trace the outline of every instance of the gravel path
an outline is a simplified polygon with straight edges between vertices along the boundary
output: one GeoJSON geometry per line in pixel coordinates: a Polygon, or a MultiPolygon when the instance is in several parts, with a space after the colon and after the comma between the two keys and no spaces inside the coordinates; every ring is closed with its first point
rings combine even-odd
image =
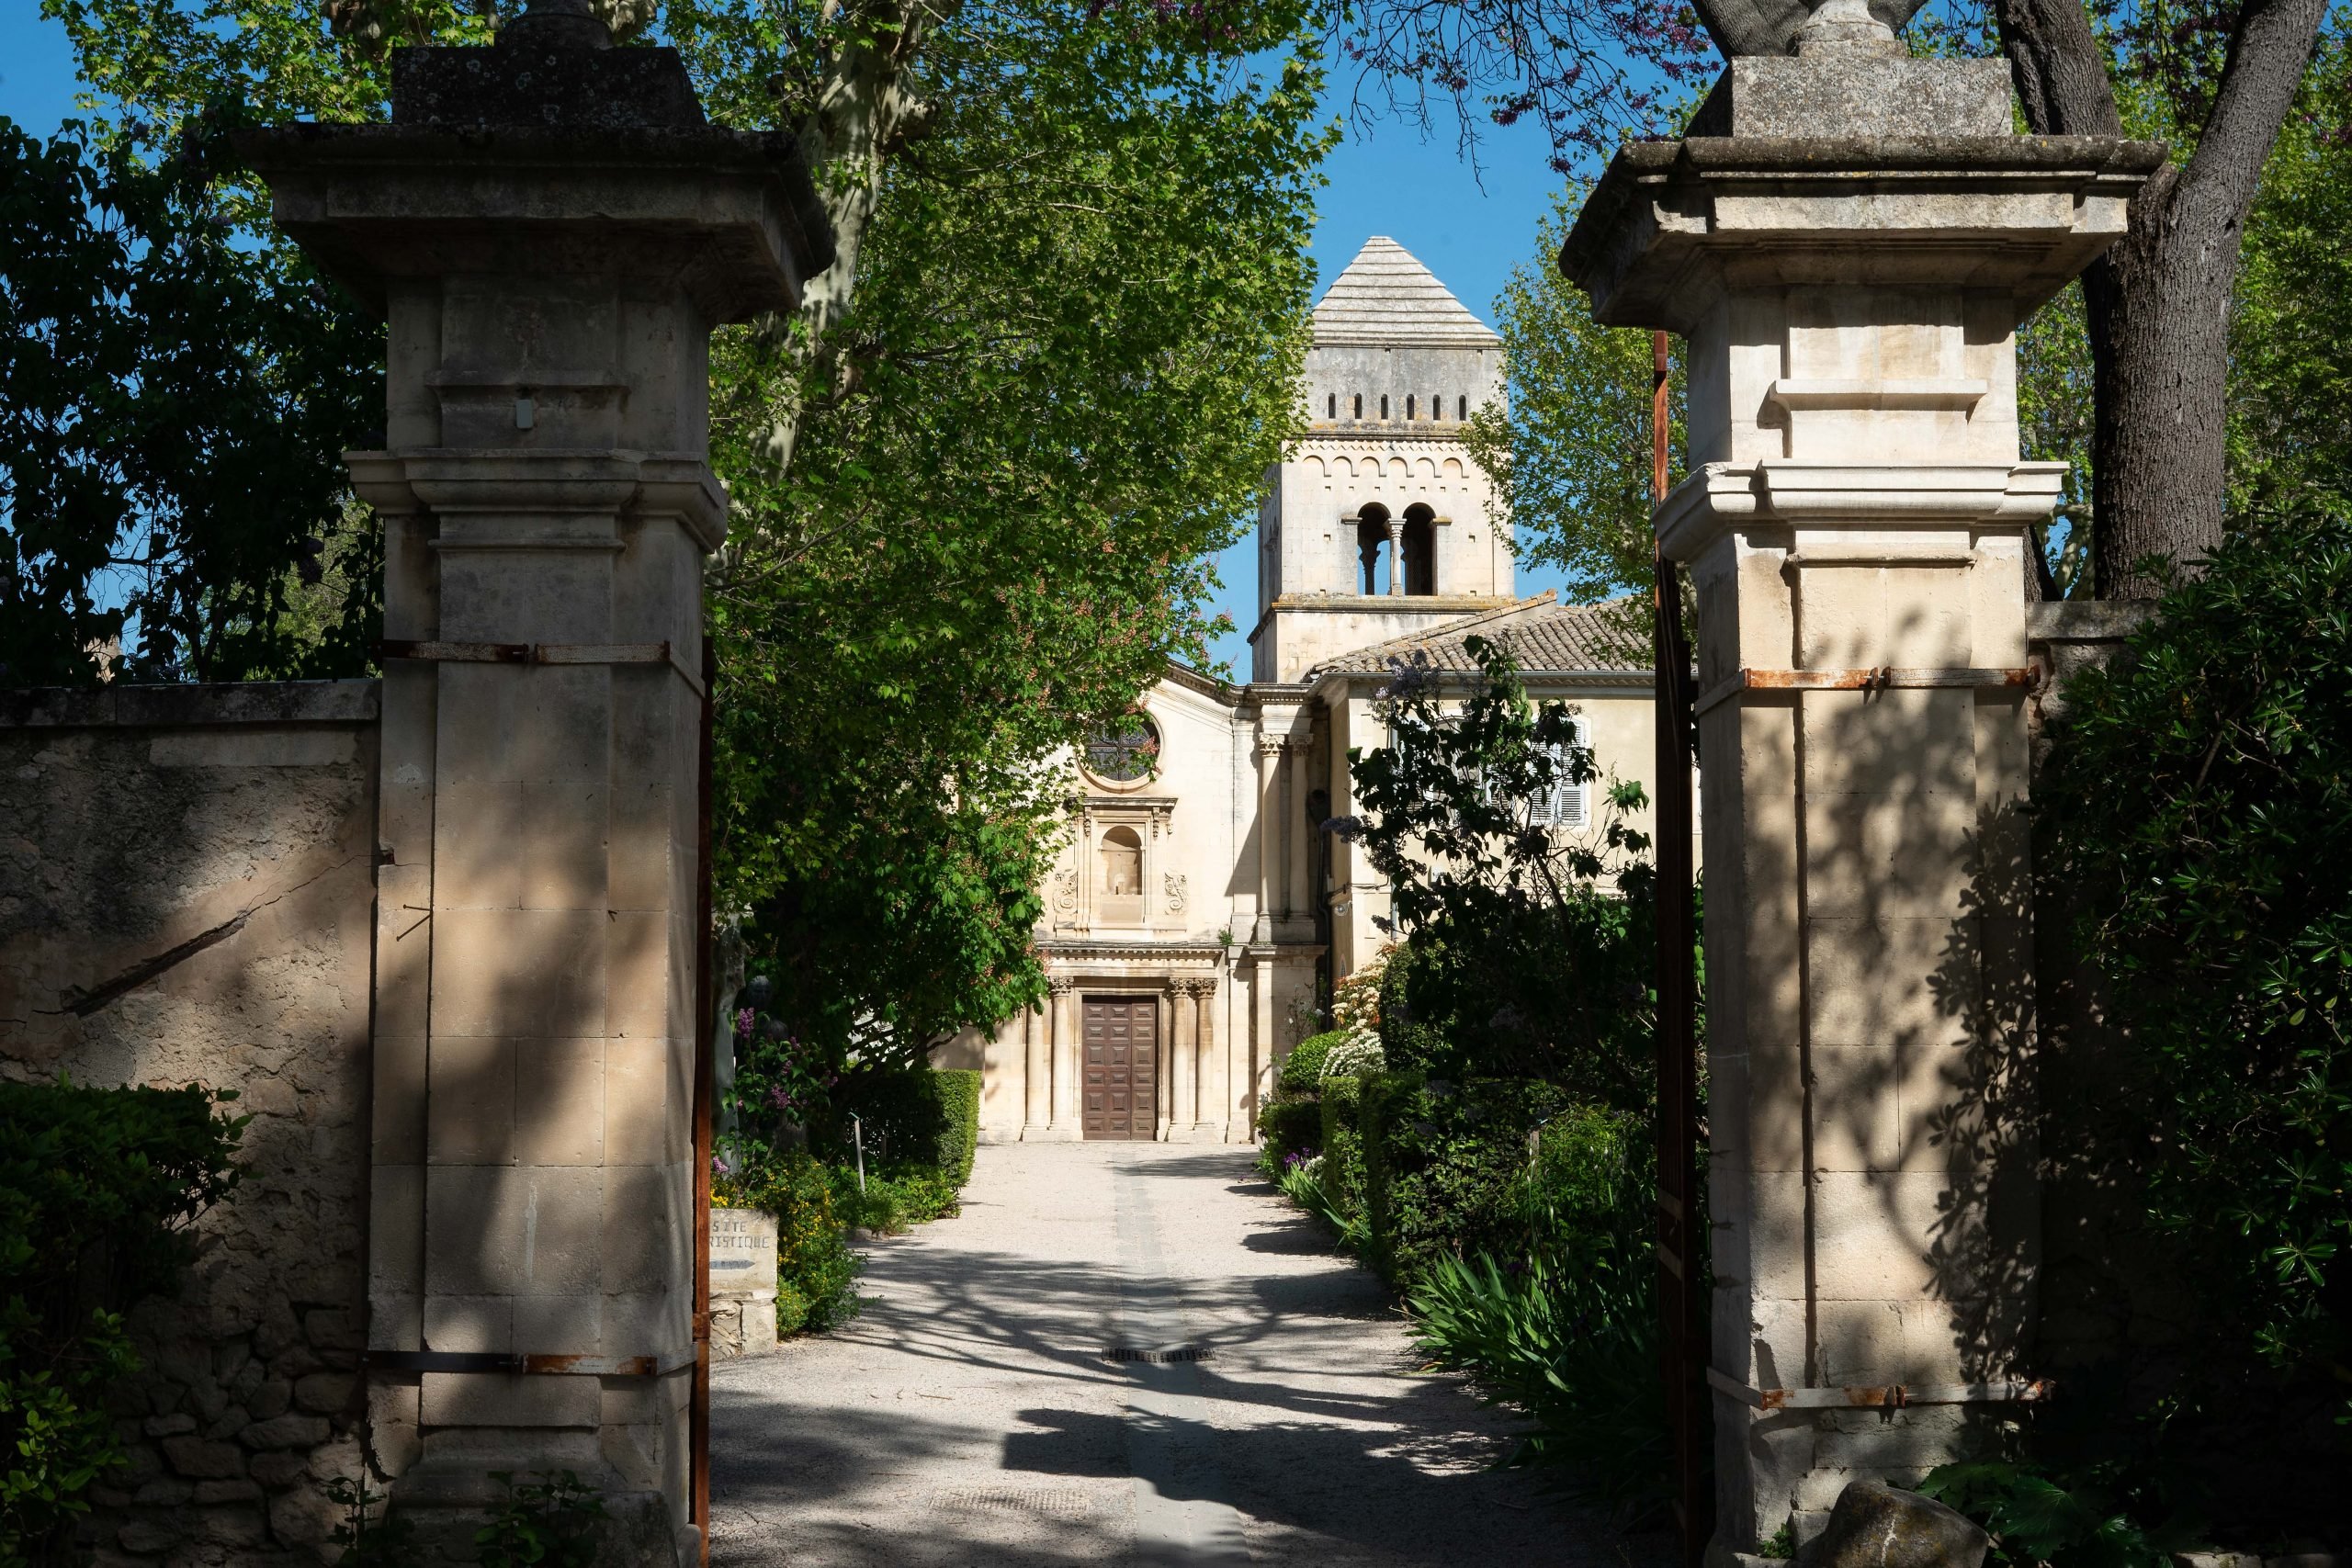
{"type": "Polygon", "coordinates": [[[1252,1172],[1250,1151],[1145,1144],[984,1146],[960,1216],[875,1246],[865,1279],[865,1312],[845,1329],[714,1370],[714,1563],[719,1568],[975,1568],[1018,1564],[1241,1565],[1567,1564],[1635,1568],[1651,1554],[1581,1514],[1546,1500],[1528,1474],[1488,1468],[1508,1447],[1507,1422],[1480,1407],[1454,1379],[1416,1373],[1399,1319],[1370,1273],[1329,1252],[1319,1232],[1252,1172]],[[1109,1348],[1159,1357],[1200,1348],[1205,1359],[1105,1359],[1109,1348]]]}

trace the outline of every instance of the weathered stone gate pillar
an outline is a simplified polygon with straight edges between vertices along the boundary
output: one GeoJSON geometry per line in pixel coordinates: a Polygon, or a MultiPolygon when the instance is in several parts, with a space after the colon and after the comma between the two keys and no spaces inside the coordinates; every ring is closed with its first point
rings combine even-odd
{"type": "Polygon", "coordinates": [[[248,141],[283,227],[390,321],[386,448],[348,455],[357,486],[386,525],[386,611],[368,1341],[373,1454],[413,1514],[474,1505],[493,1488],[487,1472],[569,1467],[603,1488],[633,1542],[615,1562],[693,1561],[687,1413],[695,1357],[694,1079],[702,561],[724,535],[727,496],[707,468],[707,336],[714,324],[795,308],[803,280],[831,257],[822,214],[786,137],[707,129],[679,59],[669,50],[612,50],[582,0],[542,1],[494,47],[396,53],[392,124],[280,127],[248,141]]]}
{"type": "Polygon", "coordinates": [[[1703,776],[1717,1528],[1713,1554],[1753,1551],[1787,1522],[1805,1540],[1849,1478],[1910,1478],[1961,1452],[2026,1393],[2030,1294],[2037,1260],[2030,1133],[2018,1109],[2031,1042],[2024,837],[2025,550],[2059,491],[2061,466],[2019,461],[2013,329],[2123,230],[2126,201],[2161,153],[2144,143],[2011,136],[2007,76],[2001,62],[1908,60],[1856,1],[1788,56],[1736,59],[1688,140],[1625,147],[1589,200],[1561,257],[1606,324],[1665,328],[1689,339],[1689,474],[1657,513],[1667,554],[1690,568],[1699,596],[1697,709],[1703,776]]]}

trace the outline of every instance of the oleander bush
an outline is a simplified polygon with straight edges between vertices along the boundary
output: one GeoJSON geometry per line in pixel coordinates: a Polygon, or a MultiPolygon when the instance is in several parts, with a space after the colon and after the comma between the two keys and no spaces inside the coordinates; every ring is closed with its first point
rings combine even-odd
{"type": "Polygon", "coordinates": [[[194,1222],[234,1190],[241,1173],[234,1161],[247,1120],[223,1111],[234,1091],[75,1086],[62,1079],[50,1083],[0,1082],[0,1562],[63,1553],[92,1484],[126,1461],[107,1399],[109,1389],[141,1365],[124,1332],[123,1314],[143,1299],[175,1292],[194,1255],[194,1222]]]}
{"type": "Polygon", "coordinates": [[[1400,664],[1378,710],[1393,743],[1350,758],[1361,816],[1334,824],[1392,885],[1396,942],[1334,988],[1334,1014],[1351,1039],[1325,1055],[1319,1116],[1322,1159],[1313,1182],[1295,1175],[1284,1186],[1404,1295],[1420,1348],[1434,1363],[1467,1371],[1486,1395],[1528,1417],[1519,1461],[1543,1464],[1569,1490],[1610,1506],[1627,1523],[1656,1521],[1666,1501],[1666,1408],[1657,1373],[1655,1267],[1655,880],[1646,836],[1630,825],[1646,803],[1638,784],[1603,782],[1566,706],[1529,703],[1508,649],[1473,640],[1484,679],[1465,693],[1422,664],[1400,664]],[[1589,826],[1563,828],[1551,806],[1566,789],[1584,790],[1594,807],[1589,826]],[[1377,1046],[1379,1061],[1347,1055],[1356,1040],[1377,1046]]]}

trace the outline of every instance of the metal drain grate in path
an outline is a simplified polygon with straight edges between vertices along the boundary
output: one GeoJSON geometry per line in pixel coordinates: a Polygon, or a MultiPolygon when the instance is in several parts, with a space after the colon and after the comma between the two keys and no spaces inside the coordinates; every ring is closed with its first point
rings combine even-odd
{"type": "Polygon", "coordinates": [[[1085,1492],[1071,1490],[969,1487],[941,1490],[933,1495],[933,1507],[941,1511],[1060,1517],[1080,1517],[1093,1513],[1091,1500],[1085,1492]]]}
{"type": "Polygon", "coordinates": [[[1211,1358],[1209,1348],[1199,1346],[1187,1346],[1166,1349],[1148,1349],[1134,1347],[1116,1346],[1106,1348],[1099,1353],[1102,1359],[1116,1362],[1168,1363],[1202,1361],[1211,1358]]]}

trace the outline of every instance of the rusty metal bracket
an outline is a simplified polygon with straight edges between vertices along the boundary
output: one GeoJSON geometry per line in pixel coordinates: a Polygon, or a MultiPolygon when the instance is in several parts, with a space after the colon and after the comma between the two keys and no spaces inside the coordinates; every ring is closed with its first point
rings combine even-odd
{"type": "Polygon", "coordinates": [[[1812,691],[1917,689],[2030,689],[2034,673],[2031,668],[1925,668],[1875,667],[1861,669],[1800,670],[1767,670],[1742,668],[1715,685],[1694,704],[1694,716],[1701,715],[1742,691],[1812,691]]]}
{"type": "Polygon", "coordinates": [[[704,694],[704,682],[677,655],[671,642],[594,644],[507,643],[383,638],[371,646],[379,660],[556,665],[665,664],[681,676],[698,697],[704,694]]]}
{"type": "Polygon", "coordinates": [[[639,1377],[661,1376],[694,1364],[697,1354],[692,1346],[655,1355],[609,1357],[499,1352],[371,1350],[364,1352],[363,1362],[368,1370],[393,1371],[639,1377]]]}
{"type": "Polygon", "coordinates": [[[2052,1380],[2011,1380],[1999,1382],[1944,1385],[1909,1385],[1900,1384],[1758,1390],[1709,1367],[1706,1376],[1711,1386],[1752,1408],[1768,1413],[1782,1409],[1898,1409],[1917,1405],[1941,1405],[1991,1403],[2041,1403],[2053,1396],[2055,1386],[2052,1380]]]}

